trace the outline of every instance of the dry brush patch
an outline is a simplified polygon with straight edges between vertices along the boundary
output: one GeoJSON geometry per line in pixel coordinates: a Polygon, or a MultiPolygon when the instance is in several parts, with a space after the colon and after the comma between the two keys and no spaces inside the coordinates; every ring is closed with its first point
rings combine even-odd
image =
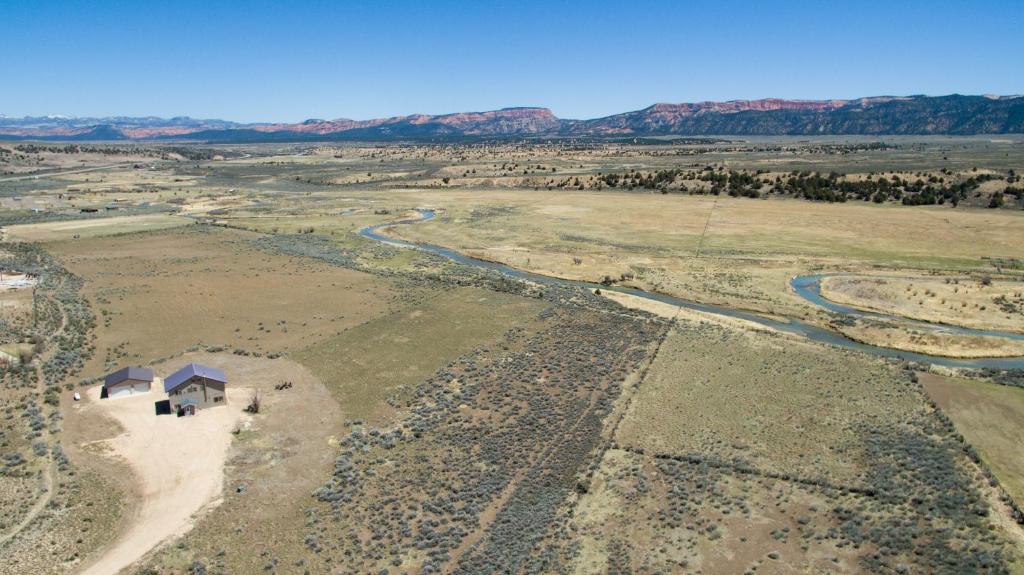
{"type": "Polygon", "coordinates": [[[622,381],[638,364],[664,328],[659,322],[580,310],[545,312],[543,322],[534,333],[511,330],[502,342],[466,355],[423,381],[405,401],[410,416],[395,428],[380,430],[357,427],[343,442],[332,479],[316,493],[323,504],[311,519],[309,545],[323,562],[329,558],[336,569],[364,572],[436,572],[473,573],[541,571],[552,555],[542,549],[548,529],[557,522],[561,508],[587,473],[599,444],[604,417],[609,413],[622,381]]]}
{"type": "Polygon", "coordinates": [[[64,420],[60,410],[61,396],[70,378],[77,376],[92,352],[91,334],[95,321],[89,306],[81,296],[82,280],[61,267],[47,252],[33,244],[11,243],[4,245],[4,267],[22,270],[38,279],[32,298],[32,321],[16,328],[20,338],[34,341],[33,350],[37,354],[31,361],[3,370],[0,397],[14,401],[6,406],[0,441],[7,447],[3,456],[4,497],[22,497],[24,485],[12,485],[7,479],[29,479],[33,484],[28,498],[3,502],[5,530],[0,535],[0,546],[6,559],[4,569],[15,569],[19,572],[61,572],[77,563],[90,547],[106,541],[120,511],[118,500],[102,481],[88,470],[71,466],[62,445],[64,420]]]}
{"type": "Polygon", "coordinates": [[[94,550],[107,544],[117,528],[124,512],[124,503],[118,486],[90,469],[71,467],[60,453],[62,463],[58,471],[56,488],[46,509],[13,538],[1,547],[4,559],[0,564],[0,573],[15,575],[27,573],[52,574],[56,575],[75,570],[94,550]]]}
{"type": "MultiPolygon", "coordinates": [[[[644,561],[684,559],[706,572],[734,572],[754,568],[776,572],[792,569],[882,571],[908,572],[1007,572],[1018,558],[1006,531],[996,528],[1006,510],[985,495],[988,479],[969,461],[970,449],[947,420],[932,409],[915,379],[896,367],[859,355],[773,336],[749,334],[713,324],[683,324],[668,338],[636,395],[615,439],[628,454],[607,462],[599,475],[617,488],[594,497],[622,497],[613,491],[641,491],[646,503],[623,507],[606,528],[585,513],[581,525],[583,550],[578,561],[612,561],[616,552],[632,568],[643,571],[644,561]],[[606,536],[633,524],[643,525],[649,535],[638,542],[620,541],[614,552],[606,536]],[[665,538],[676,543],[679,554],[658,550],[665,538]],[[615,470],[622,460],[633,460],[628,474],[615,470]],[[641,490],[636,484],[646,482],[663,486],[641,490]],[[674,492],[679,500],[663,499],[674,492]]],[[[603,503],[586,503],[586,496],[579,507],[593,515],[603,503]]]]}

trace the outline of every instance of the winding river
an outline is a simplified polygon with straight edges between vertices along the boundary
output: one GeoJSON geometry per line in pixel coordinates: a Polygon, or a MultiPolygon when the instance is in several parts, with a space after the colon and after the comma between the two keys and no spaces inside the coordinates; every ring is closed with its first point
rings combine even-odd
{"type": "MultiPolygon", "coordinates": [[[[783,332],[800,335],[811,340],[880,356],[961,368],[1024,369],[1024,357],[998,358],[958,359],[904,351],[857,342],[835,331],[804,322],[795,318],[773,319],[752,312],[716,305],[697,302],[663,294],[618,286],[606,286],[595,283],[547,276],[526,271],[498,263],[466,256],[451,249],[427,243],[414,243],[382,235],[379,230],[397,225],[408,225],[427,221],[435,217],[434,210],[418,209],[421,217],[401,220],[364,228],[358,232],[362,237],[402,247],[419,249],[436,254],[458,263],[486,270],[496,271],[510,277],[527,280],[546,285],[615,291],[688,309],[745,320],[783,332]]],[[[898,318],[839,305],[823,298],[820,293],[820,281],[830,274],[797,276],[792,281],[792,286],[798,295],[823,308],[840,315],[894,319],[898,318]]],[[[1023,339],[1024,335],[943,325],[942,329],[949,332],[1023,339]]],[[[935,325],[919,322],[934,329],[935,325]]]]}

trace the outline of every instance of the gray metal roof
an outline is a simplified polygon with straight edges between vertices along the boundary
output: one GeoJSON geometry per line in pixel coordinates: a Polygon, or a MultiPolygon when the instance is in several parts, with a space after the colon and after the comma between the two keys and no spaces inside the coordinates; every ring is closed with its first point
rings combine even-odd
{"type": "Polygon", "coordinates": [[[164,389],[168,393],[183,383],[196,376],[227,384],[226,375],[220,370],[214,368],[193,363],[191,363],[164,379],[164,389]]]}
{"type": "Polygon", "coordinates": [[[153,381],[154,374],[151,369],[135,366],[129,366],[107,375],[104,382],[104,387],[109,387],[127,380],[153,381]]]}

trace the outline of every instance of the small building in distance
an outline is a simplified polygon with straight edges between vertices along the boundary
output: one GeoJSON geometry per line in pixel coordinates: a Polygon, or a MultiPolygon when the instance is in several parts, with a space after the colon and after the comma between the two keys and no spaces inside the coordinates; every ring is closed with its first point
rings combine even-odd
{"type": "Polygon", "coordinates": [[[105,379],[101,397],[112,398],[123,397],[150,392],[154,377],[153,370],[146,368],[133,366],[129,366],[107,375],[105,379]]]}
{"type": "Polygon", "coordinates": [[[164,389],[168,396],[173,411],[187,415],[194,415],[197,410],[226,404],[226,396],[225,387],[227,382],[225,374],[218,369],[193,363],[191,363],[164,379],[164,389]]]}

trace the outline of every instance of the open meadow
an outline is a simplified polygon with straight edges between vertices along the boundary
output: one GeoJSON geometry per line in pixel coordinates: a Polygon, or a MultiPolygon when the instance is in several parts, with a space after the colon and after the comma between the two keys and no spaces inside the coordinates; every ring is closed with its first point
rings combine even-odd
{"type": "Polygon", "coordinates": [[[1024,166],[1024,139],[974,137],[724,138],[635,142],[548,140],[369,144],[109,145],[0,143],[0,270],[0,507],[0,573],[171,575],[255,573],[997,573],[1024,574],[1024,474],[1017,451],[1024,429],[1024,195],[1015,195],[1024,166]],[[176,374],[199,363],[205,382],[226,378],[224,398],[195,407],[175,394],[176,374]],[[152,386],[122,397],[105,377],[124,367],[152,369],[152,386]]]}

